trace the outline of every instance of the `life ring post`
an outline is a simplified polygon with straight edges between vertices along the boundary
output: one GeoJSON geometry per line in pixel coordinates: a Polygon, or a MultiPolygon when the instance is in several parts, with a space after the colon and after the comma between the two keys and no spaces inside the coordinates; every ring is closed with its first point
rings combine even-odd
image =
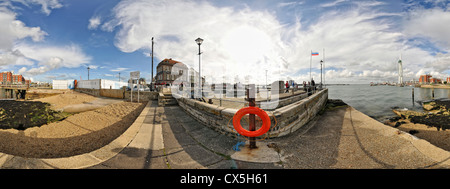
{"type": "MultiPolygon", "coordinates": [[[[247,98],[249,105],[249,107],[255,107],[256,105],[255,99],[256,93],[256,89],[255,84],[249,84],[247,90],[247,98]]],[[[255,131],[256,129],[256,127],[255,122],[256,122],[255,118],[255,114],[249,114],[249,131],[255,131]]],[[[256,143],[255,137],[250,137],[249,140],[249,147],[250,149],[254,149],[257,148],[256,143]]]]}

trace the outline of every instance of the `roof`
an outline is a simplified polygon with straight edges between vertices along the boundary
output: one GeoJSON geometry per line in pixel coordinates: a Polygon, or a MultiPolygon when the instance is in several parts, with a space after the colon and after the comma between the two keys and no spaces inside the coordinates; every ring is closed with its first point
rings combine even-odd
{"type": "Polygon", "coordinates": [[[161,65],[168,65],[172,66],[178,63],[182,63],[181,62],[174,60],[170,59],[172,58],[167,59],[167,58],[163,60],[156,66],[159,67],[161,65]]]}

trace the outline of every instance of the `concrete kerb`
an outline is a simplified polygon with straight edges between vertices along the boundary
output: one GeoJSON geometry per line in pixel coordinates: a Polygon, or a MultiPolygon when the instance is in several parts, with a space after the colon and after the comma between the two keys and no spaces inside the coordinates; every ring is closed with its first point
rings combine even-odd
{"type": "Polygon", "coordinates": [[[391,127],[383,124],[379,122],[360,112],[352,107],[352,113],[358,112],[363,119],[364,125],[369,128],[376,130],[378,130],[380,134],[387,136],[394,136],[401,137],[406,140],[410,142],[419,152],[442,165],[450,166],[450,152],[438,147],[423,139],[418,138],[408,133],[402,131],[396,128],[391,127]]]}
{"type": "Polygon", "coordinates": [[[25,158],[2,153],[0,153],[0,168],[15,168],[22,169],[24,168],[41,169],[45,168],[50,169],[78,169],[85,168],[99,164],[110,159],[115,156],[123,150],[132,141],[139,131],[150,108],[151,101],[149,101],[146,106],[141,113],[136,119],[132,125],[121,135],[107,145],[103,147],[88,153],[73,156],[69,157],[59,158],[25,158]]]}

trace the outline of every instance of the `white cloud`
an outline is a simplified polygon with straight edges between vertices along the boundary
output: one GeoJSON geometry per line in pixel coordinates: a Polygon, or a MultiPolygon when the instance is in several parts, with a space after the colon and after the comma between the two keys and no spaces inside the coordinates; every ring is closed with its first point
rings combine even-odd
{"type": "Polygon", "coordinates": [[[41,6],[41,10],[44,14],[49,15],[50,15],[51,11],[51,9],[55,9],[63,7],[63,5],[58,1],[60,0],[12,0],[12,1],[21,3],[26,6],[30,7],[30,5],[39,5],[41,6]]]}
{"type": "Polygon", "coordinates": [[[87,67],[89,67],[91,69],[96,69],[100,67],[96,65],[87,65],[87,67]]]}
{"type": "Polygon", "coordinates": [[[346,0],[337,0],[329,3],[325,3],[320,5],[322,7],[333,7],[343,2],[348,1],[346,0]]]}
{"type": "Polygon", "coordinates": [[[294,1],[290,2],[286,2],[278,3],[277,6],[280,7],[286,7],[300,5],[304,4],[304,2],[302,1],[294,1]]]}
{"type": "Polygon", "coordinates": [[[450,54],[437,53],[439,54],[436,55],[436,60],[429,62],[428,61],[425,65],[425,68],[433,68],[431,69],[435,71],[441,73],[447,70],[450,70],[450,54]]]}
{"type": "Polygon", "coordinates": [[[409,13],[404,21],[404,33],[413,37],[417,36],[420,37],[424,37],[428,38],[436,44],[446,49],[446,51],[450,51],[450,26],[447,24],[450,23],[450,11],[439,8],[427,9],[417,8],[409,13]]]}
{"type": "Polygon", "coordinates": [[[123,68],[119,67],[119,68],[112,69],[109,71],[115,72],[119,72],[124,71],[130,69],[128,68],[123,68]]]}
{"type": "Polygon", "coordinates": [[[92,17],[90,20],[89,18],[89,22],[88,29],[93,30],[97,29],[97,28],[101,23],[101,18],[99,16],[96,16],[92,17]]]}
{"type": "MultiPolygon", "coordinates": [[[[371,10],[367,8],[386,4],[378,1],[360,3],[350,9],[337,11],[333,10],[322,13],[313,24],[306,26],[302,19],[297,19],[296,23],[283,25],[271,11],[255,11],[248,8],[217,7],[207,2],[189,1],[146,1],[140,0],[134,1],[126,0],[120,2],[113,10],[113,19],[107,20],[101,25],[101,30],[113,32],[116,28],[115,46],[124,52],[143,51],[147,54],[151,50],[151,37],[155,37],[155,56],[161,59],[174,58],[198,70],[198,47],[193,40],[198,37],[205,39],[201,46],[202,54],[202,75],[233,79],[235,75],[250,76],[255,80],[250,82],[261,82],[261,76],[265,74],[265,69],[269,70],[270,80],[290,78],[301,78],[296,74],[300,70],[309,69],[310,50],[321,52],[319,57],[313,57],[313,68],[317,69],[322,58],[322,49],[326,48],[326,64],[328,69],[333,68],[327,78],[331,77],[335,82],[342,78],[358,78],[369,82],[374,78],[394,78],[397,71],[397,62],[399,55],[403,54],[404,63],[403,67],[413,73],[419,71],[425,63],[435,61],[435,57],[415,46],[411,46],[404,42],[408,36],[393,28],[399,20],[400,13],[383,12],[378,9],[371,10]]],[[[345,3],[341,0],[321,5],[325,7],[345,3]]],[[[429,66],[442,71],[447,67],[429,66]]],[[[437,38],[443,37],[440,32],[436,32],[437,38]]],[[[287,6],[292,3],[284,3],[277,6],[287,6]]]]}
{"type": "Polygon", "coordinates": [[[0,50],[7,51],[12,48],[13,44],[16,40],[23,39],[29,37],[34,41],[41,41],[47,33],[41,30],[40,27],[28,27],[21,21],[16,19],[16,14],[8,10],[0,10],[0,50]]]}
{"type": "Polygon", "coordinates": [[[85,54],[79,46],[74,44],[63,46],[48,46],[29,44],[25,43],[21,43],[17,45],[16,44],[15,49],[20,50],[26,57],[37,61],[41,64],[47,65],[45,63],[53,58],[59,58],[63,60],[60,64],[61,67],[73,68],[90,62],[91,57],[85,54]]]}
{"type": "Polygon", "coordinates": [[[19,43],[14,47],[16,51],[19,51],[28,59],[38,62],[39,67],[35,67],[30,69],[27,69],[25,73],[27,75],[37,75],[42,74],[51,70],[63,67],[70,68],[74,68],[86,64],[90,62],[92,58],[84,53],[80,47],[74,44],[65,46],[46,46],[38,45],[23,43],[19,43]]]}

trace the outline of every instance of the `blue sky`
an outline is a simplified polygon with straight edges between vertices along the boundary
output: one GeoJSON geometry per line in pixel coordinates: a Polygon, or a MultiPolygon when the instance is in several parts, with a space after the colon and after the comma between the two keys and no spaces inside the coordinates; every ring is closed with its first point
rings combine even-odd
{"type": "Polygon", "coordinates": [[[120,71],[122,80],[127,80],[130,71],[141,71],[141,76],[149,80],[151,65],[151,37],[155,37],[154,68],[163,58],[172,58],[198,70],[198,46],[194,41],[198,36],[204,39],[202,46],[202,75],[206,75],[209,82],[218,82],[224,79],[230,82],[239,81],[260,83],[265,81],[265,69],[269,72],[268,81],[295,79],[299,83],[309,79],[310,55],[311,50],[321,54],[312,58],[312,75],[317,80],[320,76],[320,60],[325,58],[326,83],[365,83],[397,80],[397,59],[402,55],[405,80],[418,79],[421,74],[429,73],[436,77],[444,78],[450,76],[450,24],[449,1],[360,1],[338,0],[319,1],[313,0],[285,1],[265,0],[229,1],[213,0],[209,1],[105,0],[0,0],[0,71],[13,71],[36,81],[50,81],[56,79],[87,79],[87,67],[91,67],[90,78],[117,80],[120,71]]]}

